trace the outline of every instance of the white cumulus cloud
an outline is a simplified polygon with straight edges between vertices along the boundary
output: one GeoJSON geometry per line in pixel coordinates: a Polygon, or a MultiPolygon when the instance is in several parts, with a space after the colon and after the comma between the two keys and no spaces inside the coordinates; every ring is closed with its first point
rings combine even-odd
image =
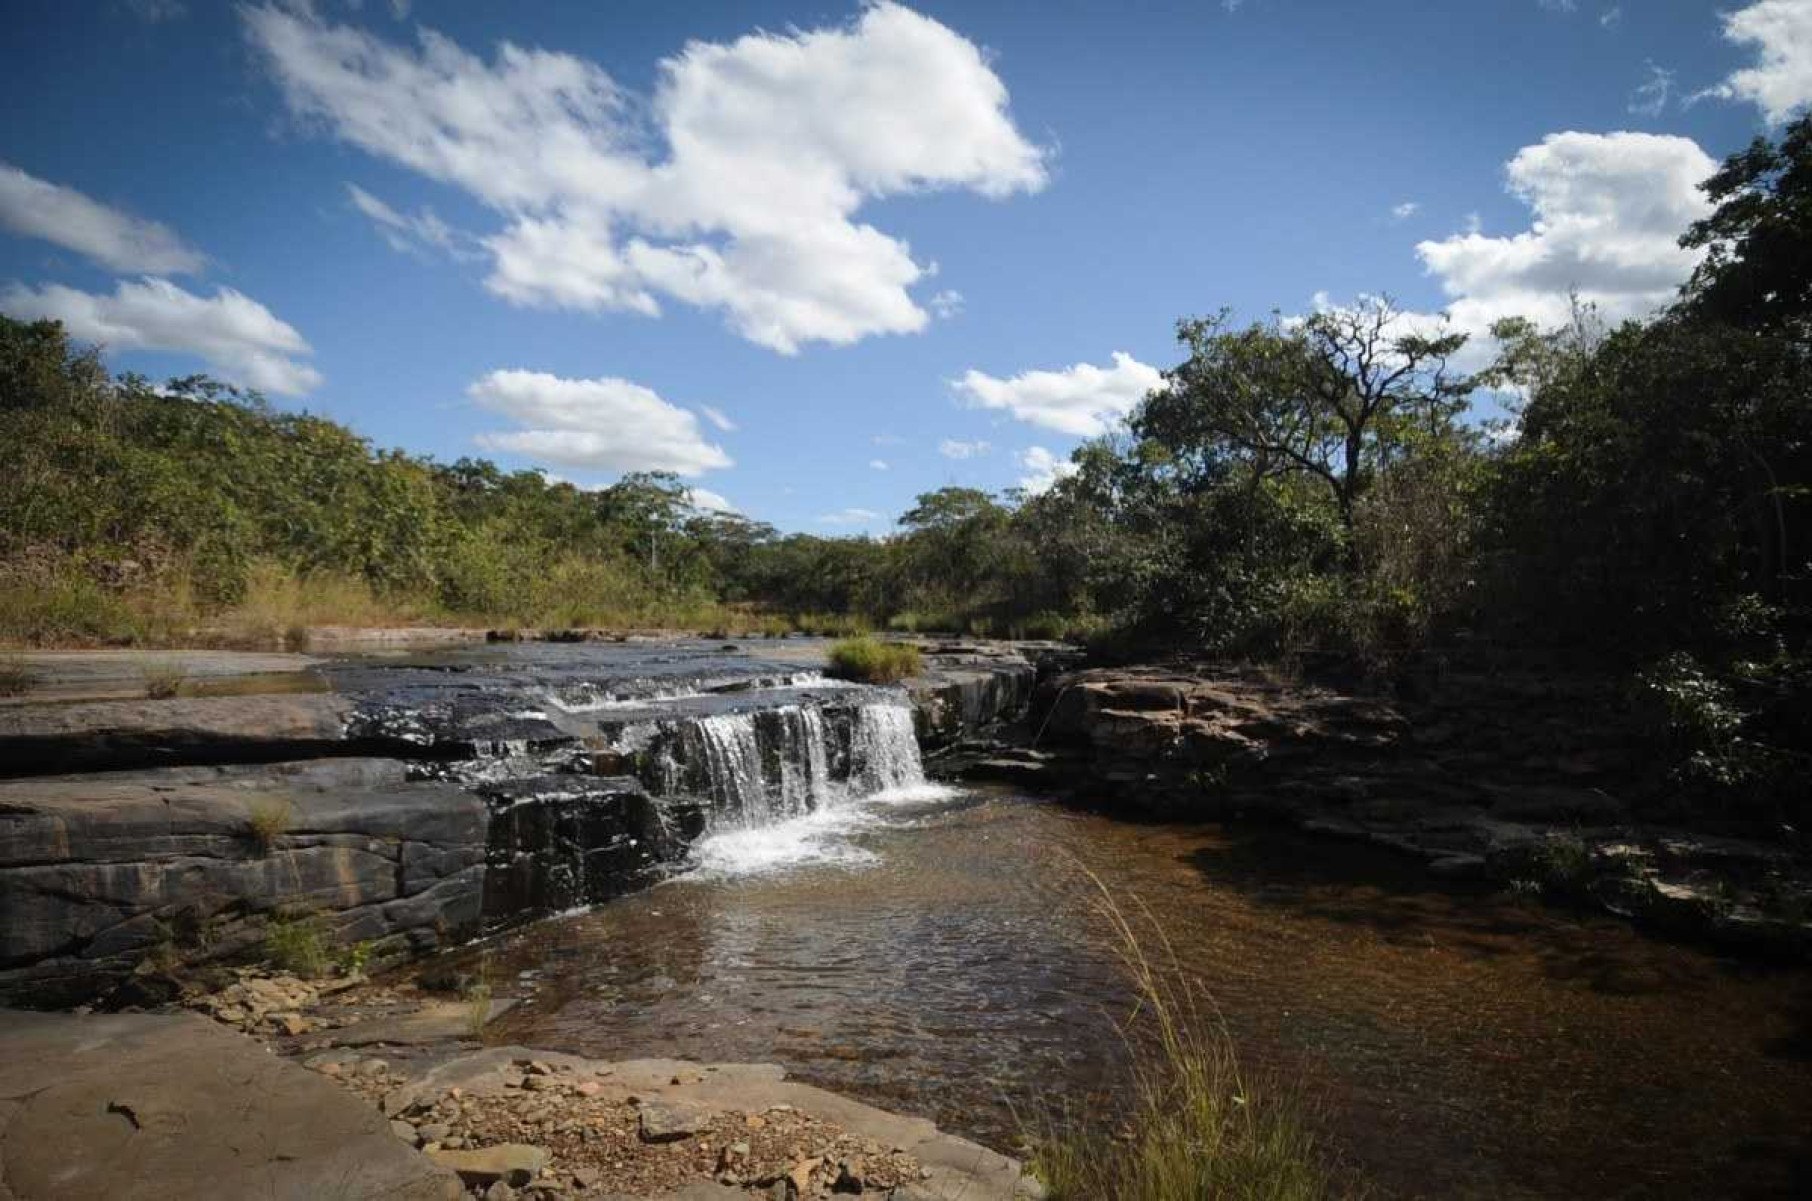
{"type": "Polygon", "coordinates": [[[1082,362],[1059,370],[1030,370],[1003,380],[972,368],[952,385],[958,393],[974,406],[1007,411],[1020,420],[1068,434],[1085,437],[1099,435],[1130,412],[1147,393],[1164,385],[1161,372],[1123,352],[1114,352],[1109,368],[1082,362]]]}
{"type": "Polygon", "coordinates": [[[1507,237],[1488,236],[1475,230],[1417,244],[1417,253],[1450,299],[1449,310],[1457,329],[1479,336],[1498,318],[1520,315],[1549,326],[1563,323],[1569,315],[1569,291],[1594,306],[1611,322],[1644,315],[1670,302],[1699,259],[1700,252],[1680,248],[1677,238],[1710,208],[1698,185],[1714,171],[1717,164],[1689,138],[1629,132],[1598,134],[1556,133],[1514,155],[1507,168],[1508,189],[1532,209],[1531,228],[1507,237]]]}
{"type": "Polygon", "coordinates": [[[1699,94],[1753,103],[1771,124],[1783,124],[1812,101],[1812,4],[1804,0],[1758,0],[1744,8],[1722,14],[1723,36],[1730,42],[1755,48],[1757,64],[1735,71],[1721,83],[1699,94]]]}
{"type": "Polygon", "coordinates": [[[0,226],[20,235],[41,239],[74,251],[111,270],[130,273],[187,274],[201,271],[206,259],[163,224],[133,216],[93,200],[81,192],[37,178],[10,163],[0,162],[0,226]]]}
{"type": "Polygon", "coordinates": [[[1018,486],[1029,494],[1035,495],[1047,491],[1059,480],[1075,475],[1080,469],[1072,462],[1060,459],[1047,448],[1040,446],[1030,446],[1019,455],[1019,464],[1029,472],[1019,480],[1018,486]]]}
{"type": "Polygon", "coordinates": [[[735,432],[738,428],[737,424],[721,410],[709,405],[699,405],[699,411],[714,427],[723,432],[735,432]]]}
{"type": "Polygon", "coordinates": [[[73,338],[115,349],[189,353],[202,357],[216,373],[230,381],[277,394],[300,395],[320,385],[322,375],[298,358],[312,352],[304,337],[261,304],[235,290],[221,286],[212,297],[198,296],[164,279],[148,278],[120,282],[112,294],[89,293],[59,284],[34,289],[15,282],[0,293],[0,309],[17,319],[59,319],[73,338]]]}
{"type": "Polygon", "coordinates": [[[868,465],[871,469],[884,472],[890,470],[890,464],[885,460],[876,458],[870,460],[868,465]]]}
{"type": "Polygon", "coordinates": [[[620,378],[569,379],[527,370],[495,370],[470,385],[468,395],[482,407],[514,420],[522,429],[481,433],[476,440],[481,447],[569,467],[624,471],[671,471],[687,477],[733,465],[723,449],[704,440],[696,414],[667,402],[651,389],[620,378]]]}
{"type": "Polygon", "coordinates": [[[1392,207],[1391,212],[1393,219],[1400,221],[1405,220],[1415,215],[1420,210],[1420,204],[1415,201],[1404,201],[1392,207]]]}
{"type": "Polygon", "coordinates": [[[970,441],[951,439],[945,439],[939,443],[939,453],[944,457],[955,460],[964,460],[981,456],[991,452],[991,443],[981,440],[970,441]]]}
{"type": "MultiPolygon", "coordinates": [[[[494,264],[486,286],[518,305],[658,314],[663,298],[720,311],[739,335],[786,354],[814,341],[843,345],[874,334],[917,332],[931,319],[910,290],[931,274],[904,242],[857,218],[872,199],[961,188],[996,198],[1039,189],[1046,183],[1046,152],[1021,136],[1008,111],[1008,92],[981,49],[943,24],[886,0],[842,26],[783,34],[759,32],[725,44],[693,42],[660,63],[651,97],[628,94],[596,64],[572,55],[502,43],[489,62],[428,29],[410,47],[273,4],[243,9],[248,36],[270,66],[293,114],[368,152],[464,190],[502,215],[505,225],[484,240],[494,264]]],[[[927,301],[939,313],[953,309],[954,295],[927,301]]]]}

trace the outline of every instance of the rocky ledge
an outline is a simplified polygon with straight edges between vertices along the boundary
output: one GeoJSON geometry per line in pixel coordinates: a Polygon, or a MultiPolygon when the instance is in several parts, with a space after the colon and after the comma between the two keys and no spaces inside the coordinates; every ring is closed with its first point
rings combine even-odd
{"type": "Polygon", "coordinates": [[[510,1004],[483,994],[455,1002],[351,976],[323,983],[247,970],[221,992],[184,997],[191,1014],[44,1015],[0,1010],[0,1197],[28,1201],[99,1197],[276,1197],[558,1199],[697,1201],[728,1198],[797,1201],[843,1195],[914,1201],[1011,1201],[1041,1192],[1016,1161],[940,1131],[929,1121],[895,1115],[789,1079],[774,1065],[704,1065],[668,1060],[602,1061],[519,1047],[480,1045],[482,1028],[510,1004]]]}
{"type": "MultiPolygon", "coordinates": [[[[25,656],[35,687],[0,704],[0,1005],[61,1006],[105,995],[114,1005],[162,1001],[173,987],[171,968],[256,954],[275,932],[308,950],[346,948],[380,960],[425,952],[505,923],[602,901],[655,882],[681,862],[718,805],[748,805],[751,791],[797,789],[800,764],[782,762],[788,740],[820,739],[821,767],[837,782],[851,778],[862,708],[900,695],[824,680],[825,642],[780,639],[747,651],[722,643],[633,641],[489,644],[470,637],[425,652],[336,657],[221,652],[79,652],[25,656]],[[713,720],[737,716],[751,724],[732,764],[713,720]],[[727,765],[764,778],[731,783],[715,778],[727,765]],[[157,681],[175,696],[146,696],[157,681]]],[[[1062,648],[963,642],[925,645],[925,675],[906,684],[920,739],[932,748],[982,736],[1023,715],[1040,671],[1062,648]]]]}
{"type": "Polygon", "coordinates": [[[1648,751],[1612,684],[1602,680],[1509,674],[1448,676],[1432,683],[1416,701],[1381,698],[1259,673],[1199,668],[1099,668],[1052,677],[1040,686],[1022,742],[973,756],[968,774],[1070,793],[1080,802],[1150,818],[1277,820],[1318,836],[1365,842],[1420,859],[1438,876],[1489,881],[1563,902],[1596,905],[1663,932],[1701,939],[1734,951],[1799,960],[1812,955],[1812,860],[1800,845],[1670,824],[1649,816],[1667,807],[1640,768],[1648,751]]]}

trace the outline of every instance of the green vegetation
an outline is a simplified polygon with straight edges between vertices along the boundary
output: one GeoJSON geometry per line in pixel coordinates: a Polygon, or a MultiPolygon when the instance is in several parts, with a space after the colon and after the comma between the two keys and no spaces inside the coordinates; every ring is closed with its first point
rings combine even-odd
{"type": "Polygon", "coordinates": [[[1135,995],[1136,1007],[1125,1031],[1134,1066],[1129,1110],[1115,1133],[1103,1119],[1051,1123],[1034,1138],[1033,1166],[1054,1201],[1195,1201],[1200,1198],[1244,1198],[1301,1201],[1337,1195],[1327,1153],[1296,1104],[1285,1093],[1262,1087],[1241,1071],[1230,1038],[1213,1013],[1212,1005],[1152,920],[1147,931],[1137,930],[1102,882],[1090,875],[1135,995]]]}
{"type": "Polygon", "coordinates": [[[293,913],[274,914],[269,920],[265,930],[264,957],[272,967],[306,978],[315,978],[325,975],[332,961],[329,949],[330,936],[325,923],[317,914],[293,913]]]}
{"type": "Polygon", "coordinates": [[[595,492],[468,458],[449,464],[373,447],[344,428],[195,376],[155,387],[137,376],[110,377],[55,324],[0,321],[0,516],[0,644],[219,642],[292,646],[311,624],[427,622],[690,629],[732,638],[800,630],[842,638],[883,631],[1082,638],[1111,653],[1187,655],[1360,671],[1386,685],[1450,662],[1557,661],[1622,675],[1650,724],[1679,807],[1756,828],[1806,827],[1812,711],[1812,116],[1732,157],[1704,188],[1715,209],[1682,239],[1707,254],[1675,305],[1651,319],[1609,328],[1583,304],[1561,329],[1501,321],[1488,362],[1462,337],[1374,298],[1304,318],[1241,323],[1225,312],[1178,323],[1180,361],[1121,429],[1076,450],[1072,473],[1038,496],[951,487],[920,495],[889,538],[818,538],[694,508],[676,478],[636,473],[595,492]],[[1508,407],[1496,426],[1469,420],[1468,403],[1490,393],[1508,407]]]}
{"type": "Polygon", "coordinates": [[[837,642],[829,651],[830,674],[839,678],[875,684],[893,683],[919,673],[921,669],[921,654],[917,647],[908,644],[882,641],[871,637],[864,636],[837,642]]]}

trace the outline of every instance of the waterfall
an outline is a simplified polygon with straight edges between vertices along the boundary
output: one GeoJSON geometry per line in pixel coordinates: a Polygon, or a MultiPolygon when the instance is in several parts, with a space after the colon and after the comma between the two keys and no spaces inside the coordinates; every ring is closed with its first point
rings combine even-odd
{"type": "Polygon", "coordinates": [[[906,705],[877,704],[863,706],[856,714],[851,749],[851,780],[859,782],[864,791],[880,791],[923,784],[924,778],[912,712],[906,705]]]}
{"type": "Polygon", "coordinates": [[[619,752],[634,754],[643,784],[657,796],[702,802],[710,829],[759,829],[839,805],[851,798],[924,783],[911,708],[893,701],[864,700],[853,704],[795,703],[776,707],[628,725],[620,729],[613,743],[619,752]]]}

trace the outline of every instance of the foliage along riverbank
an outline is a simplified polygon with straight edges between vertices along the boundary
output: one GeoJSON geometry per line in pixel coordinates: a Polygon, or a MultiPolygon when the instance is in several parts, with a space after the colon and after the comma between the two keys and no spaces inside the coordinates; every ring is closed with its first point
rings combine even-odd
{"type": "Polygon", "coordinates": [[[467,458],[452,464],[373,447],[342,426],[274,408],[210,380],[113,379],[55,325],[0,322],[0,436],[11,466],[0,486],[0,641],[174,643],[210,629],[254,643],[315,623],[471,622],[549,626],[653,626],[730,633],[877,628],[1093,638],[1128,654],[1151,648],[1262,661],[1335,661],[1391,684],[1444,661],[1553,660],[1626,678],[1630,705],[1652,711],[1657,751],[1697,807],[1795,837],[1807,823],[1812,677],[1812,117],[1733,157],[1704,187],[1717,209],[1682,239],[1709,254],[1674,306],[1651,319],[1608,330],[1583,303],[1561,330],[1510,319],[1497,325],[1495,358],[1468,372],[1466,338],[1381,301],[1242,326],[1224,314],[1178,324],[1184,358],[1118,431],[1077,450],[1067,476],[1036,497],[949,487],[920,497],[890,539],[812,537],[697,508],[675,478],[635,474],[596,492],[467,458]],[[1467,419],[1468,406],[1491,394],[1512,416],[1495,431],[1467,419]]]}

